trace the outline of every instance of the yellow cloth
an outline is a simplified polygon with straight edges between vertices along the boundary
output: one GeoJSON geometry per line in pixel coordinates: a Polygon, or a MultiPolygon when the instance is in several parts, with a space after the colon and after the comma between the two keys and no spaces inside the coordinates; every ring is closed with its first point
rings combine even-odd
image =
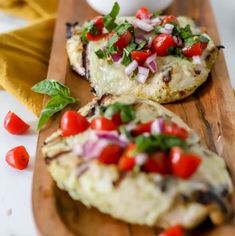
{"type": "Polygon", "coordinates": [[[0,35],[0,85],[6,90],[15,96],[31,110],[34,114],[39,115],[42,107],[42,102],[43,96],[35,93],[31,91],[31,87],[38,82],[46,78],[48,62],[50,51],[55,19],[57,0],[0,0],[0,11],[2,10],[11,14],[19,16],[23,16],[28,19],[35,19],[26,27],[13,31],[8,32],[0,35]]]}

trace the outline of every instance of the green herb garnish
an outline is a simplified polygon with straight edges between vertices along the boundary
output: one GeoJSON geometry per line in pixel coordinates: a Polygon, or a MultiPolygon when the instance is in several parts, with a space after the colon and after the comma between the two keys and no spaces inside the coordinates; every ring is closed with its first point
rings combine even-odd
{"type": "Polygon", "coordinates": [[[78,100],[70,96],[70,92],[69,88],[55,80],[43,80],[32,87],[33,91],[41,94],[45,94],[51,97],[49,101],[43,109],[40,115],[38,125],[38,130],[40,130],[53,115],[61,110],[69,104],[74,103],[78,100]]]}
{"type": "Polygon", "coordinates": [[[104,16],[104,26],[110,33],[115,27],[116,29],[117,24],[115,22],[117,15],[119,14],[120,8],[119,4],[116,2],[115,2],[113,7],[111,11],[108,15],[104,16]]]}
{"type": "Polygon", "coordinates": [[[125,67],[126,66],[130,64],[132,60],[130,56],[131,52],[135,50],[136,49],[136,45],[135,43],[131,43],[125,48],[124,48],[123,52],[122,63],[125,67]]]}

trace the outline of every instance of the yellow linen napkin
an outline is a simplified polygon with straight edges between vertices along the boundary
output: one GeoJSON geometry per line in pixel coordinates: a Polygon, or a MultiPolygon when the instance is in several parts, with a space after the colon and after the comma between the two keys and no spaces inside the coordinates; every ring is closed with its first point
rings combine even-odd
{"type": "Polygon", "coordinates": [[[53,14],[56,10],[57,0],[52,0],[48,1],[44,0],[24,0],[26,1],[18,0],[0,0],[0,9],[14,15],[20,15],[19,10],[24,12],[26,18],[36,19],[26,27],[13,31],[8,32],[0,35],[0,85],[7,91],[15,96],[31,110],[34,114],[39,115],[42,105],[43,96],[30,91],[32,86],[41,80],[45,79],[47,74],[48,60],[50,53],[51,43],[53,34],[55,14],[53,14]]]}

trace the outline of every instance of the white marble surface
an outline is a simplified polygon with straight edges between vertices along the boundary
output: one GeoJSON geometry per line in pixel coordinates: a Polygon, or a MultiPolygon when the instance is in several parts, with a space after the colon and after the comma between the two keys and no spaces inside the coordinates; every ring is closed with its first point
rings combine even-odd
{"type": "MultiPolygon", "coordinates": [[[[0,236],[32,236],[36,235],[36,231],[33,220],[31,205],[31,193],[32,173],[35,155],[37,136],[35,129],[37,118],[33,115],[13,97],[4,91],[0,91],[0,163],[0,232],[0,236]],[[4,129],[2,124],[4,117],[8,110],[11,110],[15,112],[32,125],[30,132],[26,135],[18,137],[8,134],[4,129]],[[4,160],[6,152],[17,145],[25,145],[31,157],[29,166],[26,171],[17,171],[6,164],[4,160]]],[[[216,17],[221,39],[221,43],[226,47],[225,54],[229,72],[234,88],[235,86],[235,68],[234,64],[235,58],[235,0],[211,0],[212,6],[216,17]]],[[[0,12],[0,31],[6,31],[26,24],[26,21],[7,17],[0,12]]]]}

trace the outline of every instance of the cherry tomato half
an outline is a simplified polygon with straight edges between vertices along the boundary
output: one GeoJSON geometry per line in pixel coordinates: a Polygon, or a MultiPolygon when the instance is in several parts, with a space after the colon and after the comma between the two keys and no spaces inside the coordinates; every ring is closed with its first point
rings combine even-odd
{"type": "Polygon", "coordinates": [[[107,131],[116,130],[118,127],[113,121],[104,117],[98,117],[94,118],[91,122],[91,128],[95,130],[102,130],[107,131]]]}
{"type": "Polygon", "coordinates": [[[137,17],[135,18],[142,19],[150,19],[152,15],[149,10],[145,7],[142,7],[137,11],[135,16],[137,17]]]}
{"type": "Polygon", "coordinates": [[[135,164],[135,158],[133,157],[131,152],[136,148],[135,144],[129,144],[128,148],[127,149],[119,161],[118,166],[121,171],[130,171],[134,168],[135,164]]]}
{"type": "Polygon", "coordinates": [[[71,110],[66,112],[65,112],[61,119],[60,125],[62,132],[62,134],[64,137],[74,135],[80,133],[84,131],[89,127],[89,123],[86,117],[83,116],[76,112],[76,111],[71,110]]]}
{"type": "Polygon", "coordinates": [[[119,126],[123,123],[121,117],[120,112],[117,113],[112,116],[112,121],[118,126],[119,126]]]}
{"type": "Polygon", "coordinates": [[[171,171],[172,174],[181,178],[186,179],[190,178],[196,171],[198,168],[201,162],[201,160],[196,154],[190,153],[183,153],[183,151],[182,149],[178,147],[175,147],[170,150],[169,159],[169,167],[171,171]]]}
{"type": "Polygon", "coordinates": [[[184,236],[184,230],[182,226],[180,225],[177,225],[173,226],[161,233],[159,236],[184,236]]]}
{"type": "Polygon", "coordinates": [[[130,31],[127,30],[124,34],[120,36],[118,40],[115,44],[115,47],[116,45],[119,49],[121,51],[129,44],[132,38],[132,36],[130,32],[130,31]]]}
{"type": "Polygon", "coordinates": [[[161,34],[157,36],[156,36],[153,41],[153,47],[158,56],[166,56],[168,55],[168,51],[170,47],[174,47],[175,45],[174,41],[172,36],[167,34],[161,34]]]}
{"type": "Polygon", "coordinates": [[[96,27],[98,31],[98,34],[102,34],[104,25],[103,22],[103,16],[99,16],[97,17],[93,20],[94,24],[96,27]]]}
{"type": "Polygon", "coordinates": [[[201,55],[203,51],[203,47],[205,47],[205,45],[203,46],[201,42],[197,42],[199,43],[196,43],[189,47],[185,47],[182,49],[182,53],[183,51],[184,56],[188,57],[199,56],[201,55]]]}
{"type": "Polygon", "coordinates": [[[26,168],[27,168],[29,160],[29,155],[25,147],[23,146],[19,146],[17,147],[16,147],[7,152],[5,159],[8,164],[14,168],[19,169],[17,170],[22,170],[26,168]]]}
{"type": "Polygon", "coordinates": [[[98,159],[101,163],[108,164],[118,164],[120,158],[122,154],[123,150],[121,147],[115,144],[109,144],[103,149],[98,159]]]}
{"type": "Polygon", "coordinates": [[[176,17],[172,15],[167,15],[169,16],[165,16],[162,21],[161,24],[162,25],[168,23],[174,24],[178,24],[178,21],[176,17]]]}
{"type": "Polygon", "coordinates": [[[94,35],[88,32],[86,36],[87,40],[90,41],[98,41],[102,39],[107,37],[108,35],[109,34],[104,34],[94,35]]]}
{"type": "Polygon", "coordinates": [[[138,51],[136,50],[131,52],[131,57],[132,59],[137,61],[139,65],[145,64],[144,63],[146,60],[152,53],[150,50],[146,50],[138,51]]]}
{"type": "Polygon", "coordinates": [[[142,134],[145,133],[150,133],[151,129],[151,126],[153,121],[151,121],[146,123],[142,123],[138,125],[137,126],[137,127],[131,131],[131,133],[133,136],[137,136],[142,134]]]}
{"type": "Polygon", "coordinates": [[[168,173],[167,166],[167,158],[166,154],[162,151],[157,151],[149,156],[149,158],[146,163],[142,166],[143,171],[147,172],[148,173],[153,173],[166,174],[168,173]]]}
{"type": "Polygon", "coordinates": [[[6,116],[4,120],[4,126],[6,130],[10,133],[14,135],[19,135],[24,133],[28,130],[30,126],[26,123],[19,117],[14,113],[10,111],[9,111],[6,116]]]}
{"type": "Polygon", "coordinates": [[[163,134],[172,135],[177,137],[183,140],[187,139],[188,135],[188,134],[187,130],[183,128],[178,126],[176,123],[172,122],[164,122],[163,126],[163,130],[162,132],[163,134]]]}

